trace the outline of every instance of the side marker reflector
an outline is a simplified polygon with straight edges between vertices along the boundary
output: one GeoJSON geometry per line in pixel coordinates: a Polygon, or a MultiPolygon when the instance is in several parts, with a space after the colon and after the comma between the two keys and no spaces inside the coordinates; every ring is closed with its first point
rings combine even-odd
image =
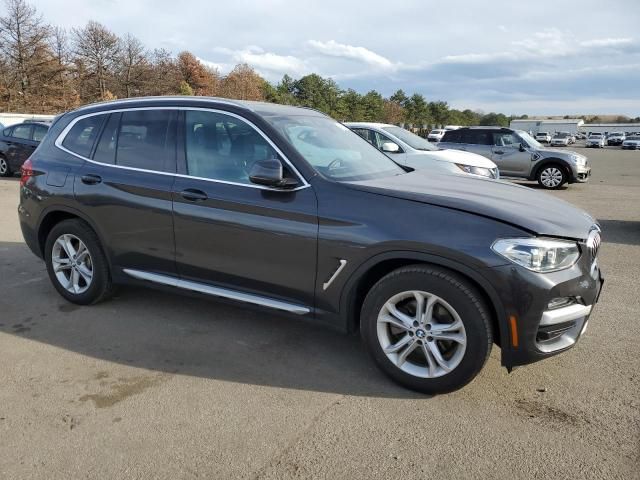
{"type": "Polygon", "coordinates": [[[516,317],[512,315],[509,318],[511,334],[511,342],[513,347],[518,347],[519,343],[518,333],[517,326],[517,321],[516,317]]]}

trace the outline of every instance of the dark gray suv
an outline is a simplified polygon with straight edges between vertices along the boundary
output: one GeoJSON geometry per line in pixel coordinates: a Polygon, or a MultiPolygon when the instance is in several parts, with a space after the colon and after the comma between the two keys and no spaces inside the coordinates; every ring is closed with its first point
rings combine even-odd
{"type": "Polygon", "coordinates": [[[66,300],[86,306],[106,299],[117,285],[137,283],[190,291],[312,319],[348,332],[359,331],[374,360],[392,379],[410,388],[429,393],[447,392],[462,387],[480,372],[495,342],[501,349],[502,364],[509,369],[549,357],[573,346],[584,331],[603,284],[597,258],[601,230],[592,217],[569,204],[529,189],[494,180],[416,171],[398,165],[345,126],[314,110],[269,104],[196,97],[127,99],[84,107],[58,118],[37,150],[22,167],[19,214],[24,239],[34,253],[44,259],[53,286],[66,300]]]}
{"type": "Polygon", "coordinates": [[[492,160],[498,167],[501,178],[507,177],[520,179],[535,180],[545,189],[557,189],[568,183],[587,182],[591,174],[591,168],[586,157],[575,152],[545,147],[527,133],[523,131],[499,127],[466,127],[455,130],[447,131],[439,144],[441,148],[462,150],[482,155],[492,160]]]}

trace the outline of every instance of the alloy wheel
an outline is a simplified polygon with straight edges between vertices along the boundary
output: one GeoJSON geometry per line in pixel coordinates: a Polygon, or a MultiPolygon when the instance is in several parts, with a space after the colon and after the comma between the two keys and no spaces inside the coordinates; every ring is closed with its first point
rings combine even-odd
{"type": "Polygon", "coordinates": [[[8,166],[7,162],[4,158],[0,157],[0,176],[5,176],[8,170],[8,166]]]}
{"type": "Polygon", "coordinates": [[[460,363],[464,355],[467,343],[465,327],[459,315],[451,305],[437,295],[422,291],[406,291],[393,296],[382,306],[377,319],[377,337],[384,353],[393,364],[405,373],[422,378],[433,378],[440,377],[454,370],[460,363]]]}
{"type": "Polygon", "coordinates": [[[90,252],[84,243],[77,236],[70,234],[62,234],[54,243],[52,249],[52,255],[51,259],[54,273],[57,279],[64,289],[73,294],[81,294],[88,290],[91,285],[93,278],[93,263],[90,252]]]}
{"type": "Polygon", "coordinates": [[[563,180],[563,174],[558,167],[550,167],[543,170],[540,175],[541,183],[546,187],[554,188],[559,186],[563,180]]]}

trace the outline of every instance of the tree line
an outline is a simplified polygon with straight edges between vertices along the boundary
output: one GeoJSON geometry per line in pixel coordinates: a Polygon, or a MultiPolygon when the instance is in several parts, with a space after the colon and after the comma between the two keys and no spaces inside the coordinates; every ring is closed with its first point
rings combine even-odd
{"type": "Polygon", "coordinates": [[[512,117],[499,113],[486,113],[452,109],[445,101],[428,101],[419,92],[409,95],[400,89],[387,98],[374,90],[362,94],[352,89],[343,90],[333,79],[311,74],[295,79],[286,75],[274,86],[247,64],[236,65],[226,76],[204,64],[192,52],[184,51],[175,55],[164,49],[149,50],[132,34],[120,37],[98,22],[90,21],[84,27],[68,30],[48,24],[32,5],[25,0],[5,0],[6,13],[0,17],[0,111],[56,114],[89,103],[119,98],[155,95],[197,95],[273,102],[315,108],[341,121],[376,121],[399,124],[405,123],[420,129],[446,125],[507,125],[512,117]]]}

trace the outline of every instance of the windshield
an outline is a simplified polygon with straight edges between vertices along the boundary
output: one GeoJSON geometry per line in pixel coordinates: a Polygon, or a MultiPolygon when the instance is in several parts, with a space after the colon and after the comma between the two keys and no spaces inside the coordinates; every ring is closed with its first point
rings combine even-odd
{"type": "Polygon", "coordinates": [[[272,126],[278,130],[307,162],[322,175],[338,181],[348,181],[363,180],[403,174],[406,172],[389,158],[358,135],[343,125],[327,117],[286,115],[284,116],[268,116],[264,117],[272,126]]]}
{"type": "Polygon", "coordinates": [[[598,138],[602,136],[602,134],[598,133],[592,133],[590,136],[590,138],[598,138]]]}
{"type": "Polygon", "coordinates": [[[640,136],[629,136],[631,137],[627,137],[627,140],[640,140],[640,136]]]}
{"type": "Polygon", "coordinates": [[[560,132],[561,133],[556,133],[554,136],[554,138],[565,138],[569,137],[569,135],[568,133],[560,132]]]}
{"type": "Polygon", "coordinates": [[[393,135],[414,149],[426,151],[436,151],[440,149],[427,140],[405,129],[395,126],[390,126],[388,127],[382,127],[383,130],[393,135]]]}
{"type": "Polygon", "coordinates": [[[517,133],[519,136],[529,147],[542,148],[542,145],[536,140],[532,137],[526,132],[518,129],[517,133]]]}

